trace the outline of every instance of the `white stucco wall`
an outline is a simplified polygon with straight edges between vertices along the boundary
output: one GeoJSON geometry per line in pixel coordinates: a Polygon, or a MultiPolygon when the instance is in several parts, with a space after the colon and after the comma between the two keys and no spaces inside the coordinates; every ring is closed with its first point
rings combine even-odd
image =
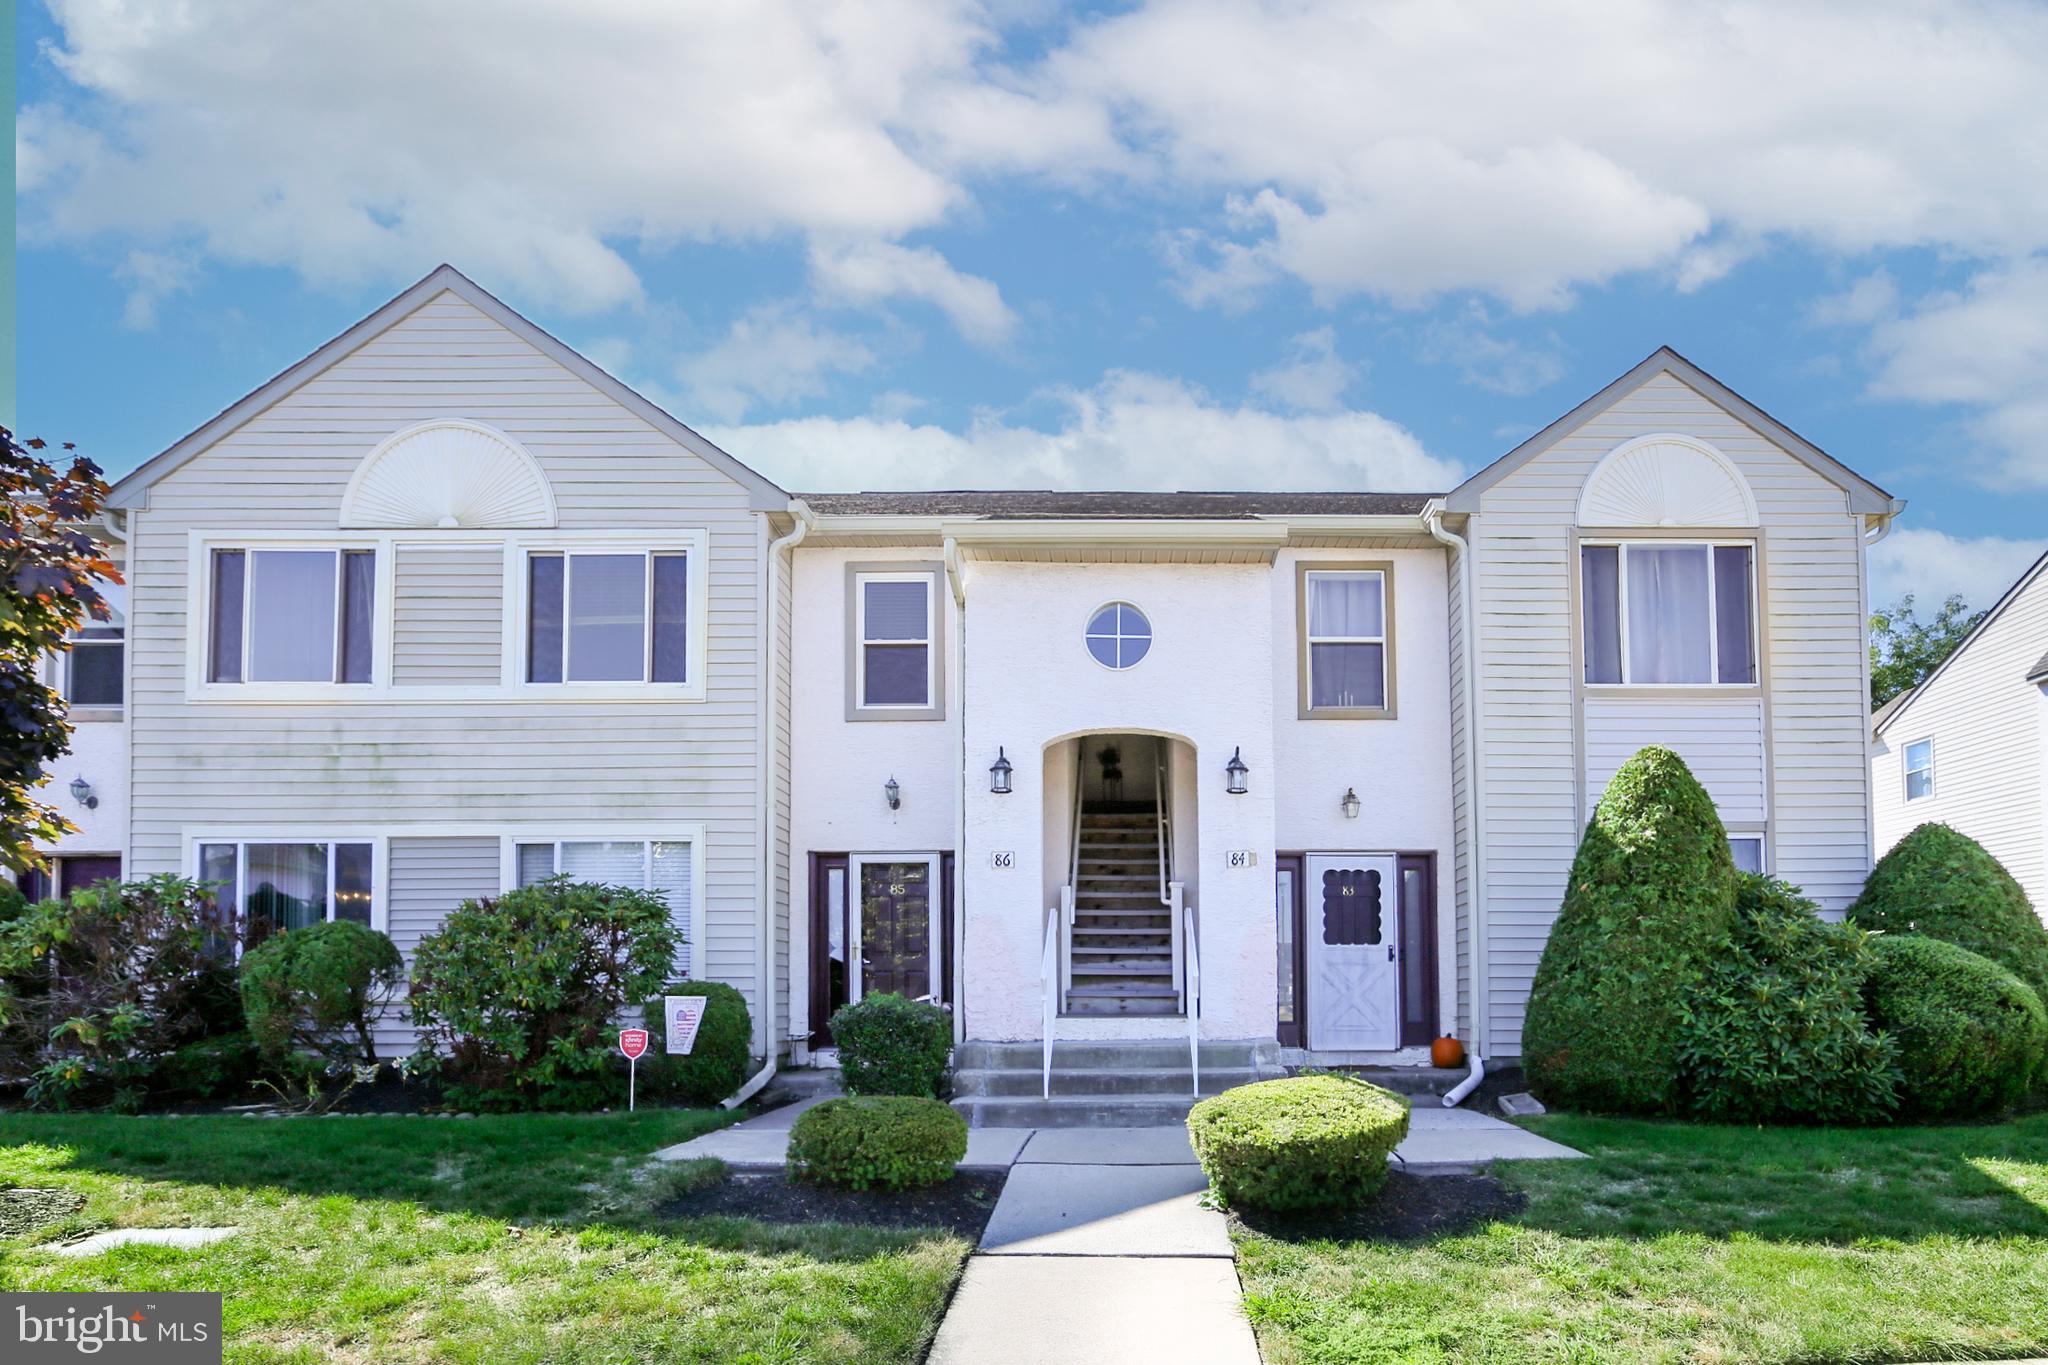
{"type": "Polygon", "coordinates": [[[49,780],[40,798],[53,804],[78,829],[45,848],[58,855],[126,855],[128,804],[128,757],[126,724],[119,720],[75,721],[69,751],[48,766],[49,780]],[[75,801],[68,787],[75,777],[81,776],[91,783],[99,805],[89,810],[75,801]]]}

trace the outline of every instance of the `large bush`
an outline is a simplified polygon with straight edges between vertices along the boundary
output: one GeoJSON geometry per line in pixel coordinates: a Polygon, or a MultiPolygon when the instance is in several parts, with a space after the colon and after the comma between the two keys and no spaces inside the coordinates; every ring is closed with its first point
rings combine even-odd
{"type": "Polygon", "coordinates": [[[2006,966],[2048,1001],[2048,932],[2013,876],[1976,841],[1945,825],[1929,823],[1917,827],[1880,859],[1848,913],[1850,918],[1870,929],[1900,934],[1918,934],[1952,943],[2006,966]]]}
{"type": "Polygon", "coordinates": [[[123,884],[107,882],[64,899],[43,901],[0,930],[0,1026],[8,1034],[10,1058],[30,1073],[29,1102],[45,1107],[109,1106],[132,1110],[168,1082],[182,1090],[182,1081],[160,1074],[179,1049],[240,1030],[242,1023],[231,967],[232,947],[217,935],[211,892],[187,879],[165,875],[123,884]]]}
{"type": "Polygon", "coordinates": [[[839,1051],[844,1086],[854,1095],[898,1095],[937,1098],[946,1091],[952,1043],[952,1017],[944,1008],[891,993],[876,993],[839,1009],[830,1020],[830,1031],[839,1051]]]}
{"type": "Polygon", "coordinates": [[[1684,1003],[1697,989],[1715,953],[1734,933],[1735,872],[1725,832],[1711,799],[1675,751],[1652,745],[1632,756],[1612,778],[1585,832],[1569,875],[1566,894],[1535,974],[1523,1035],[1523,1061],[1533,1088],[1551,1104],[1589,1111],[1667,1113],[1678,1108],[1679,1053],[1684,1003]]]}
{"type": "Polygon", "coordinates": [[[1405,1098],[1360,1080],[1335,1074],[1314,1074],[1241,1086],[1195,1104],[1187,1123],[1193,1150],[1219,1197],[1232,1207],[1292,1210],[1361,1203],[1384,1184],[1389,1156],[1408,1132],[1410,1111],[1405,1098]]]}
{"type": "Polygon", "coordinates": [[[439,1075],[455,1102],[481,1109],[594,1108],[626,1099],[626,1066],[616,1051],[616,1024],[624,1008],[659,993],[680,941],[661,895],[634,888],[577,883],[558,877],[493,898],[465,901],[415,951],[410,988],[410,1011],[422,1038],[418,1072],[439,1075]]]}
{"type": "Polygon", "coordinates": [[[908,1096],[868,1096],[832,1098],[800,1114],[793,1126],[787,1154],[792,1176],[862,1189],[873,1187],[903,1189],[934,1184],[949,1178],[967,1151],[967,1127],[963,1118],[943,1102],[908,1096]]]}
{"type": "Polygon", "coordinates": [[[1888,1117],[1897,1107],[1896,1046],[1871,1030],[1864,1013],[1863,986],[1871,960],[1868,936],[1853,926],[1820,921],[1815,905],[1785,883],[1752,874],[1738,874],[1735,927],[1687,1004],[1679,1050],[1686,1110],[1704,1119],[1748,1123],[1874,1123],[1888,1117]]]}
{"type": "Polygon", "coordinates": [[[1902,1106],[1908,1114],[1924,1117],[1962,1117],[1999,1110],[2022,1096],[2048,1056],[2048,1020],[2040,997],[2017,976],[1996,962],[1954,944],[1922,936],[1886,934],[1873,940],[1874,963],[1866,982],[1866,998],[1873,1023],[1896,1040],[1902,1074],[1902,1106]]]}
{"type": "Polygon", "coordinates": [[[660,995],[646,1000],[644,1014],[650,1039],[648,1056],[642,1059],[642,1085],[646,1094],[673,1094],[694,1103],[713,1104],[733,1094],[749,1076],[751,1059],[751,1018],[744,996],[728,984],[703,981],[684,981],[663,986],[660,995]],[[708,1002],[691,1053],[679,1055],[666,1053],[665,1012],[661,996],[707,996],[708,1002]]]}
{"type": "Polygon", "coordinates": [[[392,999],[403,981],[401,955],[386,935],[355,922],[334,920],[276,934],[242,956],[240,979],[241,996],[250,1036],[268,1064],[283,1068],[300,1056],[323,1068],[377,1061],[371,1026],[381,1008],[392,999]]]}
{"type": "Polygon", "coordinates": [[[14,882],[0,875],[0,924],[8,923],[23,917],[30,903],[14,882]]]}

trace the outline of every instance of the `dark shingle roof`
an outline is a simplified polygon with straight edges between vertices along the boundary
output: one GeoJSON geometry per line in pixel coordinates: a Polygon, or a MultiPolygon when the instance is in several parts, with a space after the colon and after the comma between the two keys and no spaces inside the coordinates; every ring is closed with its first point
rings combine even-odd
{"type": "Polygon", "coordinates": [[[2026,678],[2029,682],[2048,679],[2048,653],[2044,653],[2042,657],[2027,671],[2026,678]]]}
{"type": "Polygon", "coordinates": [[[1050,519],[1242,519],[1271,515],[1416,515],[1435,494],[1314,492],[1187,492],[1010,490],[1006,491],[960,490],[921,492],[798,493],[819,514],[969,517],[1011,520],[1050,519]]]}
{"type": "Polygon", "coordinates": [[[1910,700],[1917,688],[1910,688],[1893,696],[1875,710],[1871,717],[1871,725],[1874,733],[1898,710],[1910,700]]]}

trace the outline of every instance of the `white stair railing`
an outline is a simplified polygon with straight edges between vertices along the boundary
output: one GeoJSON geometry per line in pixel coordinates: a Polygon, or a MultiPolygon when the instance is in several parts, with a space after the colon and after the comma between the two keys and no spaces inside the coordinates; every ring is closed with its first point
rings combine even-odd
{"type": "MultiPolygon", "coordinates": [[[[1186,982],[1186,1014],[1190,1052],[1192,1094],[1196,1100],[1200,1099],[1199,1056],[1200,969],[1196,914],[1194,906],[1186,906],[1182,911],[1182,936],[1185,940],[1186,982]]],[[[1180,887],[1176,883],[1175,892],[1178,900],[1180,887]]]]}
{"type": "Polygon", "coordinates": [[[1166,883],[1162,899],[1169,908],[1168,924],[1171,960],[1171,981],[1176,992],[1176,1005],[1179,1012],[1185,1013],[1187,1002],[1186,982],[1184,977],[1185,951],[1183,917],[1184,883],[1176,882],[1166,883]]]}
{"type": "MultiPolygon", "coordinates": [[[[1043,1002],[1042,1080],[1044,1097],[1049,1098],[1055,1027],[1060,989],[1058,942],[1064,913],[1062,909],[1056,908],[1048,911],[1040,961],[1043,1002]]],[[[1071,890],[1065,897],[1066,905],[1071,905],[1071,890]]]]}

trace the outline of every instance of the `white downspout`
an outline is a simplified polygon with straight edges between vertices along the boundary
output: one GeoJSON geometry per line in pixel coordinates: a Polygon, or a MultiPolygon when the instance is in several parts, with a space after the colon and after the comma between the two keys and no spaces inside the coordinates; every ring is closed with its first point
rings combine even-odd
{"type": "Polygon", "coordinates": [[[1476,705],[1475,648],[1477,629],[1472,597],[1469,541],[1443,526],[1444,500],[1434,498],[1425,509],[1425,523],[1432,537],[1456,551],[1463,652],[1462,685],[1466,733],[1464,786],[1468,807],[1464,840],[1471,914],[1470,981],[1472,1039],[1469,1074],[1442,1097],[1445,1108],[1457,1106],[1478,1087],[1485,1077],[1483,1003],[1485,981],[1483,907],[1486,903],[1484,867],[1481,860],[1479,831],[1482,809],[1480,797],[1478,751],[1481,726],[1476,705]]]}
{"type": "Polygon", "coordinates": [[[776,1002],[777,983],[774,944],[777,778],[778,732],[774,723],[780,618],[781,554],[802,542],[814,523],[814,513],[801,499],[791,499],[787,509],[796,522],[791,532],[768,543],[762,607],[756,617],[765,623],[757,744],[760,789],[762,793],[762,856],[759,888],[760,949],[757,996],[761,1006],[764,1061],[762,1068],[721,1105],[728,1110],[739,1107],[761,1091],[777,1073],[776,1002]]]}
{"type": "Polygon", "coordinates": [[[964,894],[967,775],[964,708],[966,692],[964,675],[966,616],[964,581],[956,538],[948,536],[943,539],[943,558],[948,584],[956,606],[956,627],[952,634],[953,667],[951,673],[955,746],[960,756],[960,785],[956,792],[954,820],[953,923],[953,959],[951,963],[954,1043],[964,1041],[964,894]]]}

